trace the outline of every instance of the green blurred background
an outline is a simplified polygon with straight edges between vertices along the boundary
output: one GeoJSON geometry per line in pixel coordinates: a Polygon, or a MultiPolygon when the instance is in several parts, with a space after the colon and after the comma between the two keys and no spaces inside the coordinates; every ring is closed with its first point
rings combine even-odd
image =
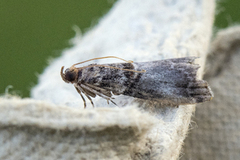
{"type": "MultiPolygon", "coordinates": [[[[74,37],[75,33],[72,28],[75,24],[81,29],[83,33],[87,31],[87,29],[96,24],[99,18],[106,14],[115,2],[115,0],[43,0],[39,1],[21,0],[1,0],[0,3],[0,75],[0,93],[4,93],[7,86],[12,84],[14,92],[23,97],[28,97],[30,92],[31,87],[37,84],[37,74],[42,73],[43,69],[47,66],[47,60],[52,57],[56,57],[60,55],[62,50],[68,47],[71,47],[69,40],[74,37]]],[[[226,27],[240,21],[240,0],[226,0],[218,2],[217,12],[215,26],[217,29],[226,27]]]]}

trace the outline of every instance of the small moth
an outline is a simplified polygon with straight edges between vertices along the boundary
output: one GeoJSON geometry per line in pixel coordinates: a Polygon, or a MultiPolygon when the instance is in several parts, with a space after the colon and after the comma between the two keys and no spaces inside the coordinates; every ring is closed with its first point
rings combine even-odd
{"type": "Polygon", "coordinates": [[[142,99],[156,101],[164,105],[178,106],[181,105],[200,103],[212,100],[213,94],[207,82],[203,80],[196,79],[197,71],[200,67],[198,64],[194,64],[194,60],[198,57],[189,57],[169,59],[145,62],[139,62],[127,61],[118,57],[112,56],[108,56],[106,57],[100,57],[77,63],[68,68],[63,73],[64,65],[61,69],[61,78],[67,83],[72,83],[84,101],[84,108],[86,108],[86,102],[83,96],[83,94],[89,99],[93,106],[94,106],[93,102],[91,98],[95,98],[97,95],[115,104],[112,100],[114,95],[124,95],[142,99]],[[82,67],[74,67],[77,65],[90,61],[98,59],[103,59],[105,58],[116,58],[125,61],[126,63],[96,64],[92,64],[82,67]]]}

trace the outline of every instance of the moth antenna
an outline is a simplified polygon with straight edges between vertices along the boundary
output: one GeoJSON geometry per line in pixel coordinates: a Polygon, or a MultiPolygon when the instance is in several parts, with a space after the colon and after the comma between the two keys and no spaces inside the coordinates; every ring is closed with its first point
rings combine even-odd
{"type": "Polygon", "coordinates": [[[61,69],[60,73],[62,78],[65,82],[67,82],[65,78],[65,74],[63,73],[64,67],[63,65],[61,68],[61,69]]]}
{"type": "Polygon", "coordinates": [[[139,73],[144,73],[147,71],[145,70],[139,71],[128,69],[119,68],[105,65],[100,65],[96,64],[98,65],[93,65],[81,67],[78,67],[82,69],[96,66],[100,66],[103,67],[116,69],[128,71],[139,73]]]}
{"type": "Polygon", "coordinates": [[[71,66],[74,67],[76,65],[77,65],[87,62],[94,60],[101,59],[110,58],[114,58],[119,59],[128,63],[132,63],[134,62],[130,60],[128,61],[123,59],[115,56],[108,56],[104,57],[100,57],[91,59],[77,63],[71,66]]]}

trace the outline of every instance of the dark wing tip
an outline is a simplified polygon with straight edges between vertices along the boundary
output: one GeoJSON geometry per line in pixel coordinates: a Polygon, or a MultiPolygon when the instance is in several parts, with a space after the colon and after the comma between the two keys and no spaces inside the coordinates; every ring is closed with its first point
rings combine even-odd
{"type": "Polygon", "coordinates": [[[207,101],[209,101],[213,99],[214,95],[210,87],[206,81],[202,80],[197,80],[199,81],[189,83],[188,89],[188,93],[190,97],[192,97],[195,101],[195,103],[201,103],[207,101]]]}

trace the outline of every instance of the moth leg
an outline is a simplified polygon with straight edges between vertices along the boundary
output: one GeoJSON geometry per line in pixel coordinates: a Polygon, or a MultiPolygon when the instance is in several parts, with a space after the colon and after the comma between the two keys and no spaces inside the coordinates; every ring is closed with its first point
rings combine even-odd
{"type": "Polygon", "coordinates": [[[81,93],[80,91],[81,98],[83,99],[84,103],[84,110],[86,107],[86,102],[82,94],[81,93]]]}
{"type": "MultiPolygon", "coordinates": [[[[113,101],[110,99],[108,100],[107,101],[108,105],[110,100],[114,105],[118,106],[117,105],[114,101],[113,101]]],[[[112,97],[112,99],[113,99],[113,98],[112,97]]]]}
{"type": "Polygon", "coordinates": [[[79,89],[81,93],[82,91],[87,98],[88,98],[94,108],[94,104],[92,100],[89,96],[83,89],[84,88],[79,87],[78,89],[79,89]]]}
{"type": "Polygon", "coordinates": [[[80,95],[84,103],[84,110],[86,107],[86,102],[80,90],[76,87],[75,87],[77,91],[80,95]]]}
{"type": "Polygon", "coordinates": [[[95,107],[93,102],[91,98],[87,95],[85,94],[87,98],[88,98],[91,103],[94,109],[94,107],[95,107]]]}
{"type": "Polygon", "coordinates": [[[82,87],[85,89],[89,90],[99,96],[107,100],[110,100],[112,98],[108,96],[103,94],[103,93],[96,91],[96,90],[89,87],[85,85],[81,84],[81,88],[82,87]]]}
{"type": "Polygon", "coordinates": [[[114,101],[110,100],[113,104],[117,106],[117,105],[114,101]]]}
{"type": "Polygon", "coordinates": [[[101,93],[102,97],[104,97],[111,98],[112,94],[111,92],[101,88],[88,84],[83,84],[85,85],[81,84],[82,88],[85,88],[90,91],[96,91],[94,92],[99,94],[96,94],[100,96],[101,93]]]}
{"type": "Polygon", "coordinates": [[[83,88],[88,90],[103,98],[106,99],[108,104],[109,104],[109,100],[110,101],[117,106],[116,103],[111,100],[111,99],[115,99],[113,98],[112,98],[106,95],[105,94],[95,90],[95,89],[92,88],[85,85],[81,84],[81,88],[82,86],[83,88]]]}
{"type": "Polygon", "coordinates": [[[91,103],[93,107],[95,107],[93,102],[91,98],[84,92],[83,92],[87,98],[88,98],[91,103]]]}

